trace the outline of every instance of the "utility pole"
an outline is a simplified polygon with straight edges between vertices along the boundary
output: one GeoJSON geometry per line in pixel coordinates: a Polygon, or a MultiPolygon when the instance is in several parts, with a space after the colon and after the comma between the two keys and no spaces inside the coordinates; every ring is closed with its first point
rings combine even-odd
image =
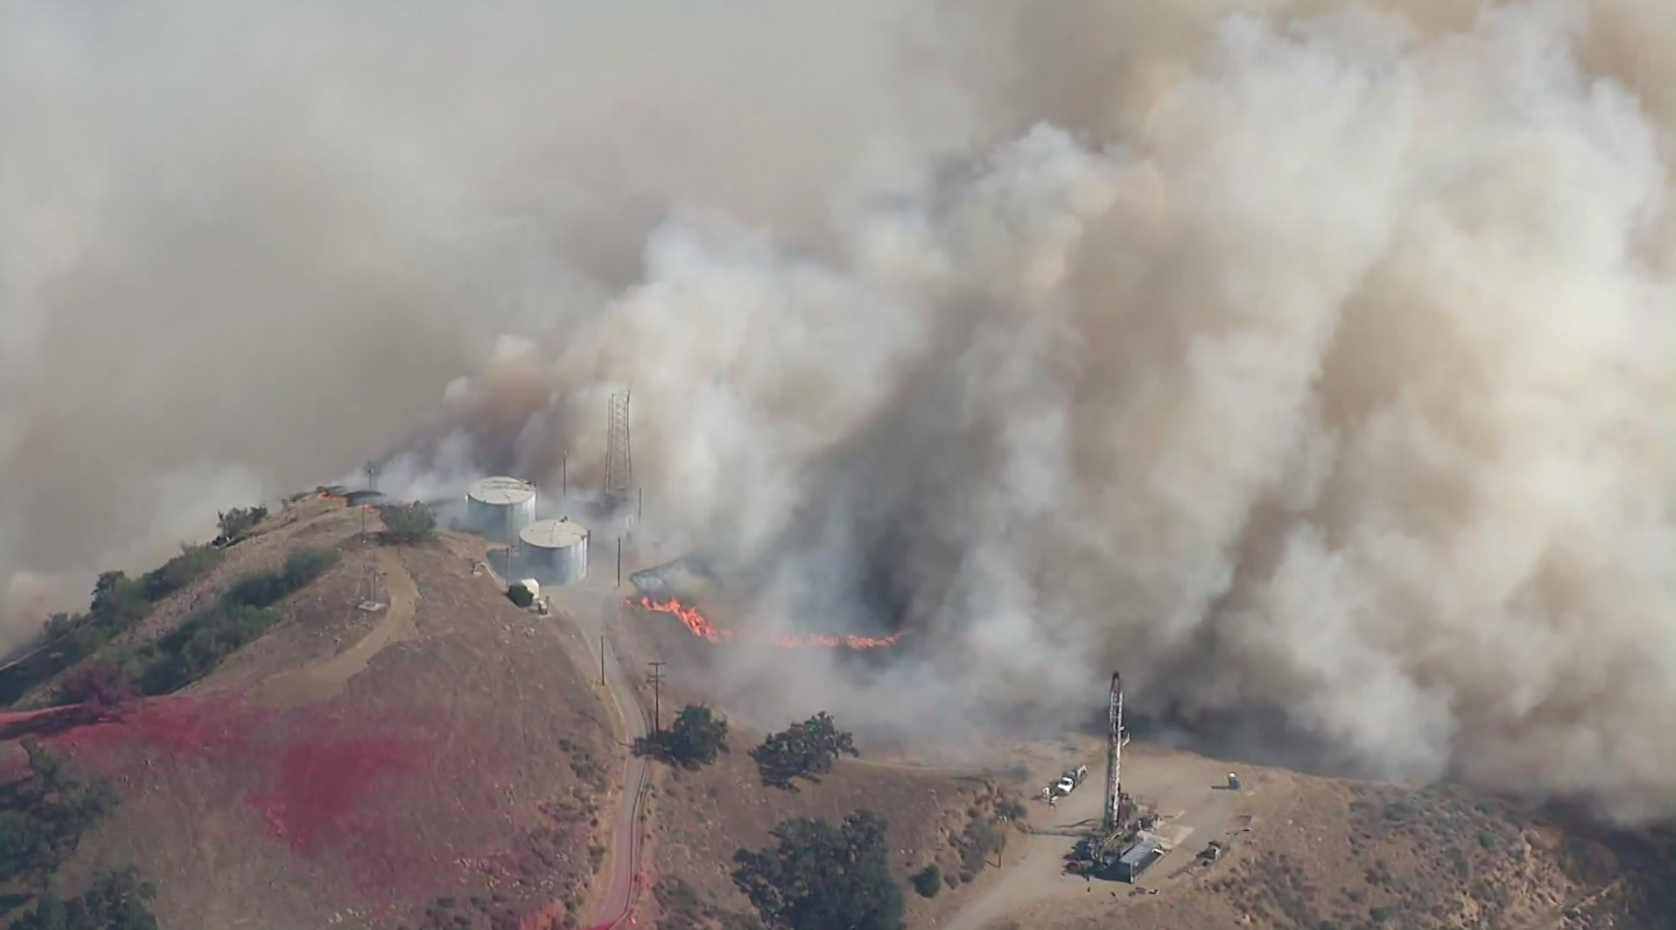
{"type": "Polygon", "coordinates": [[[599,637],[600,671],[600,684],[603,688],[606,683],[605,637],[602,632],[599,637]]]}
{"type": "Polygon", "coordinates": [[[616,566],[616,587],[620,588],[622,583],[622,537],[619,536],[616,546],[617,551],[616,566]]]}
{"type": "MultiPolygon", "coordinates": [[[[369,460],[363,466],[363,471],[366,477],[369,490],[376,491],[377,487],[377,480],[382,471],[383,465],[375,460],[369,460]]],[[[367,513],[369,505],[363,504],[361,508],[361,537],[365,537],[367,533],[367,513]]]]}
{"type": "Polygon", "coordinates": [[[648,676],[648,681],[654,685],[654,733],[661,732],[661,684],[664,679],[660,669],[667,663],[662,661],[656,661],[647,663],[653,670],[648,676]]]}
{"type": "Polygon", "coordinates": [[[503,578],[505,584],[509,586],[513,584],[512,571],[513,544],[508,543],[505,550],[505,574],[503,578]]]}

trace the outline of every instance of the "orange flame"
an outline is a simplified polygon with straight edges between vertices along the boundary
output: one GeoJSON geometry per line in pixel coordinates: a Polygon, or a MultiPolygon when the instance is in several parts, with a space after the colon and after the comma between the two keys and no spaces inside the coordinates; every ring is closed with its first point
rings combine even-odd
{"type": "Polygon", "coordinates": [[[684,605],[678,599],[656,600],[643,596],[637,604],[645,610],[674,615],[695,635],[714,643],[733,642],[743,640],[758,640],[786,648],[803,648],[812,647],[862,649],[888,648],[897,645],[902,634],[898,633],[889,637],[868,637],[855,635],[793,634],[747,631],[718,627],[702,614],[697,607],[684,605]]]}

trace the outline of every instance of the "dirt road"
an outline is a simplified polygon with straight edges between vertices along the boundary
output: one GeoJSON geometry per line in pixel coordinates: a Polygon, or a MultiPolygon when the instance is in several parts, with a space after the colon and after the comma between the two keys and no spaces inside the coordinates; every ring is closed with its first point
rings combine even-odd
{"type": "MultiPolygon", "coordinates": [[[[591,916],[590,930],[606,930],[627,925],[639,892],[641,823],[649,772],[644,761],[628,751],[634,740],[649,734],[648,718],[638,699],[632,679],[624,669],[606,637],[605,644],[605,684],[623,727],[624,737],[623,800],[611,834],[607,864],[608,888],[591,916]]],[[[554,607],[561,612],[550,627],[554,635],[566,635],[557,624],[574,623],[589,644],[599,643],[610,619],[615,616],[620,596],[613,591],[609,579],[598,582],[591,579],[573,588],[554,589],[554,607]]]]}
{"type": "MultiPolygon", "coordinates": [[[[943,926],[944,930],[981,930],[1023,904],[1085,886],[1086,880],[1063,875],[1063,858],[1076,845],[1073,837],[1034,833],[1027,838],[1023,852],[1000,881],[984,890],[943,926]]],[[[1051,809],[1042,806],[1032,814],[1032,820],[1042,823],[1041,829],[1072,829],[1079,823],[1099,817],[1103,798],[1100,785],[1086,784],[1051,809]]]]}
{"type": "Polygon", "coordinates": [[[365,670],[376,655],[393,643],[417,638],[418,631],[413,620],[419,599],[418,586],[403,564],[397,550],[385,547],[378,550],[377,560],[390,599],[385,614],[368,634],[345,651],[316,664],[270,678],[251,693],[252,700],[281,709],[289,709],[327,700],[341,693],[351,679],[365,670]]]}

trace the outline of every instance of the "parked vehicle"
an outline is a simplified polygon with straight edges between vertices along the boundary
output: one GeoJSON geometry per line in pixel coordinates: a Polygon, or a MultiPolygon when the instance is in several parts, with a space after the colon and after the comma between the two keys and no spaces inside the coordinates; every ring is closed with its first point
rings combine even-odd
{"type": "Polygon", "coordinates": [[[1086,779],[1088,770],[1086,765],[1081,765],[1077,769],[1065,771],[1057,781],[1044,790],[1044,796],[1051,801],[1069,794],[1086,779]]]}

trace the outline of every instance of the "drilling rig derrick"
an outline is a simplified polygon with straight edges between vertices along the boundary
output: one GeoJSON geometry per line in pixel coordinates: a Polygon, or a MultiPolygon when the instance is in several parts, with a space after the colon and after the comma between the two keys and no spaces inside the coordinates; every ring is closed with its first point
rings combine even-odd
{"type": "Polygon", "coordinates": [[[1122,725],[1123,696],[1121,674],[1114,671],[1111,680],[1109,696],[1109,718],[1107,756],[1107,767],[1104,805],[1102,815],[1102,828],[1104,833],[1109,835],[1118,831],[1124,826],[1126,801],[1121,785],[1121,749],[1126,740],[1122,725]]]}

